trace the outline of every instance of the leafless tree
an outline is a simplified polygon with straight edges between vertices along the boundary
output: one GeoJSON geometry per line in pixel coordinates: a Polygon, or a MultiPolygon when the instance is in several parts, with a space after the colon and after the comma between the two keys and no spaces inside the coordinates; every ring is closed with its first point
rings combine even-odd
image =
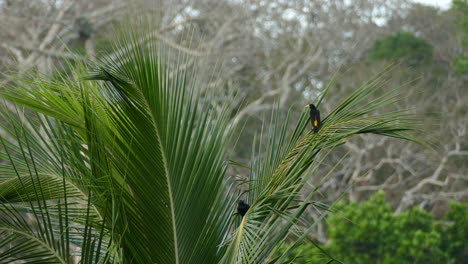
{"type": "Polygon", "coordinates": [[[123,14],[128,1],[111,0],[93,1],[76,1],[66,0],[62,1],[50,0],[38,1],[17,0],[0,2],[0,39],[2,39],[0,47],[0,58],[3,64],[14,70],[25,72],[36,67],[40,72],[49,73],[57,60],[68,59],[86,59],[95,57],[94,50],[93,36],[113,21],[119,19],[123,14]],[[85,48],[86,56],[79,55],[71,51],[71,47],[80,43],[85,48]]]}

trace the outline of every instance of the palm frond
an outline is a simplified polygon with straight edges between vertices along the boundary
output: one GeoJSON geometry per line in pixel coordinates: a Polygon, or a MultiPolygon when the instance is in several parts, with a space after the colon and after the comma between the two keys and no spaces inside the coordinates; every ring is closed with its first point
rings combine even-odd
{"type": "MultiPolygon", "coordinates": [[[[225,134],[228,118],[228,105],[218,113],[208,103],[199,101],[197,78],[184,69],[165,64],[170,53],[151,43],[146,46],[139,46],[135,35],[123,39],[122,47],[132,47],[132,49],[124,49],[111,61],[104,62],[98,71],[90,78],[105,81],[110,94],[114,96],[107,112],[117,144],[112,146],[112,158],[113,166],[122,173],[129,190],[128,199],[130,216],[127,212],[129,234],[128,239],[132,246],[129,251],[137,258],[145,255],[150,257],[141,261],[160,261],[164,263],[213,262],[218,258],[217,247],[222,238],[230,212],[225,210],[232,199],[222,183],[226,168],[225,160],[229,138],[225,134]],[[157,252],[151,248],[158,248],[157,252]]],[[[182,63],[186,58],[178,57],[173,59],[182,63]]]]}
{"type": "Polygon", "coordinates": [[[257,160],[253,163],[250,189],[256,190],[249,199],[252,203],[240,226],[236,229],[231,237],[230,247],[225,256],[225,260],[229,263],[258,263],[263,262],[273,255],[277,243],[282,240],[289,234],[291,229],[298,221],[305,208],[312,203],[312,194],[302,201],[299,192],[310,177],[312,177],[317,166],[324,157],[324,150],[328,151],[344,143],[347,138],[353,135],[361,133],[370,133],[399,138],[421,143],[413,134],[417,127],[417,120],[415,116],[402,111],[377,113],[378,111],[402,98],[401,86],[379,95],[380,89],[386,82],[385,78],[392,71],[388,69],[355,91],[324,119],[318,133],[314,133],[310,130],[304,134],[308,120],[306,113],[302,113],[295,131],[289,137],[286,131],[288,116],[282,127],[276,119],[274,128],[270,130],[266,138],[266,147],[259,152],[257,160]]]}
{"type": "MultiPolygon", "coordinates": [[[[61,210],[68,206],[67,212],[57,213],[57,205],[46,213],[50,216],[62,217],[71,216],[71,208],[79,207],[81,216],[72,222],[85,234],[73,242],[82,249],[76,253],[66,249],[62,255],[78,254],[82,261],[110,260],[149,263],[213,263],[220,259],[219,247],[228,229],[234,203],[234,194],[223,183],[226,167],[225,162],[230,138],[225,129],[228,123],[229,105],[215,110],[208,101],[200,101],[197,73],[183,67],[185,58],[158,47],[153,43],[141,43],[136,35],[124,35],[114,58],[101,61],[91,75],[85,75],[79,67],[69,76],[62,76],[56,80],[48,81],[20,79],[2,93],[2,97],[46,117],[47,122],[34,125],[39,127],[31,137],[30,144],[37,144],[32,151],[19,144],[18,137],[4,138],[4,145],[15,149],[15,155],[8,155],[13,162],[20,153],[30,154],[45,167],[44,171],[32,172],[26,165],[31,155],[24,155],[18,173],[12,172],[12,162],[4,167],[5,175],[12,175],[0,183],[9,187],[2,198],[8,205],[19,199],[24,202],[35,200],[48,204],[59,200],[61,210]],[[31,190],[27,182],[19,183],[24,175],[51,186],[34,196],[18,197],[19,189],[27,195],[31,190]],[[42,142],[38,137],[40,129],[47,134],[42,142]],[[78,199],[81,206],[72,206],[71,202],[78,199]],[[175,66],[169,65],[168,61],[177,61],[175,66]],[[103,258],[97,256],[101,251],[103,258]]],[[[73,219],[58,224],[59,230],[70,230],[63,225],[73,219]]],[[[14,123],[11,129],[22,127],[23,123],[14,123]]],[[[38,225],[48,223],[38,218],[38,225]]]]}
{"type": "MultiPolygon", "coordinates": [[[[18,110],[12,113],[4,109],[2,113],[2,119],[6,121],[2,126],[3,135],[0,139],[2,143],[2,157],[0,189],[0,235],[4,241],[0,247],[0,262],[7,262],[21,260],[49,263],[68,263],[79,246],[95,243],[97,237],[104,234],[105,228],[99,232],[96,227],[102,220],[96,207],[88,205],[91,198],[90,194],[84,192],[87,183],[83,178],[83,171],[87,172],[87,166],[83,154],[86,149],[82,147],[80,138],[71,130],[58,123],[51,126],[51,119],[37,115],[26,115],[18,110]],[[83,226],[87,226],[88,233],[83,235],[83,226]]],[[[108,242],[104,241],[101,246],[105,248],[108,242]]],[[[100,241],[105,240],[104,236],[100,236],[100,241]]]]}

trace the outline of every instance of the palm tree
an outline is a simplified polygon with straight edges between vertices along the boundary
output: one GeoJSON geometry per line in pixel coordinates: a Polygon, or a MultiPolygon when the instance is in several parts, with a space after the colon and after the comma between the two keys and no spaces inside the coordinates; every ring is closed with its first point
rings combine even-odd
{"type": "MultiPolygon", "coordinates": [[[[325,118],[319,131],[314,134],[308,124],[307,112],[302,113],[294,131],[288,131],[289,116],[280,122],[278,114],[274,115],[274,124],[260,139],[260,145],[254,147],[246,198],[251,207],[243,218],[235,213],[239,196],[236,183],[228,184],[225,180],[233,129],[228,128],[232,106],[226,105],[220,110],[201,100],[198,75],[183,67],[184,56],[157,47],[153,42],[141,44],[135,35],[123,39],[115,58],[101,61],[91,74],[84,66],[74,66],[71,72],[58,74],[53,80],[35,76],[12,80],[2,91],[2,102],[0,185],[0,262],[67,263],[80,261],[84,263],[281,263],[295,245],[280,253],[278,244],[290,234],[306,208],[315,205],[311,195],[300,200],[300,191],[327,153],[344,142],[346,138],[358,133],[372,133],[415,141],[407,132],[415,121],[413,116],[400,112],[371,114],[399,99],[400,89],[377,95],[378,88],[385,82],[385,72],[358,89],[325,118]]],[[[298,244],[305,234],[298,234],[298,244]]],[[[319,106],[322,97],[314,104],[319,106]]]]}

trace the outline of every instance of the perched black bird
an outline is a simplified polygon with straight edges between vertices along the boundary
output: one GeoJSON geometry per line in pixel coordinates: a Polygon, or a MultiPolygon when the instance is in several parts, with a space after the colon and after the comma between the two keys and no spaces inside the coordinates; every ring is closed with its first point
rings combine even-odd
{"type": "Polygon", "coordinates": [[[314,133],[317,133],[321,125],[320,115],[320,111],[312,104],[309,104],[305,106],[310,108],[310,118],[314,133]]]}
{"type": "Polygon", "coordinates": [[[240,200],[237,207],[237,212],[243,217],[246,213],[250,207],[248,204],[247,204],[242,200],[240,200]]]}

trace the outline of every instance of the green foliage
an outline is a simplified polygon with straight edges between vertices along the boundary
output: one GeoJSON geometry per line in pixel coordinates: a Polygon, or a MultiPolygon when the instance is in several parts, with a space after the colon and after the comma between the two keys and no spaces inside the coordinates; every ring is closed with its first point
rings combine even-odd
{"type": "Polygon", "coordinates": [[[459,55],[460,56],[455,57],[452,63],[452,67],[455,72],[461,74],[467,74],[468,72],[468,12],[468,2],[461,0],[453,0],[453,7],[455,11],[458,31],[462,38],[461,43],[463,54],[459,55]]]}
{"type": "Polygon", "coordinates": [[[376,41],[370,51],[370,58],[374,60],[403,60],[410,65],[416,66],[417,65],[424,65],[430,63],[432,59],[432,46],[424,40],[419,38],[408,32],[400,32],[376,41]]]}
{"type": "Polygon", "coordinates": [[[461,74],[468,73],[468,54],[466,55],[462,55],[455,58],[452,64],[452,67],[455,72],[459,74],[461,74]]]}
{"type": "MultiPolygon", "coordinates": [[[[468,256],[468,248],[466,244],[468,240],[468,204],[453,203],[445,218],[441,220],[435,220],[430,213],[416,208],[411,209],[398,215],[393,214],[389,205],[385,200],[384,192],[380,191],[372,196],[368,201],[360,203],[339,203],[336,208],[338,213],[331,215],[328,220],[328,232],[329,242],[321,247],[333,257],[345,263],[450,263],[463,263],[468,256]]],[[[306,243],[294,249],[288,260],[294,260],[294,263],[323,263],[323,254],[313,243],[306,243]]]]}
{"type": "Polygon", "coordinates": [[[442,263],[447,261],[447,255],[441,250],[440,245],[441,235],[435,230],[434,221],[431,214],[418,209],[413,209],[393,217],[394,227],[392,234],[393,238],[397,243],[394,243],[387,249],[390,250],[386,260],[387,263],[392,263],[397,260],[407,263],[429,263],[431,262],[442,263]]]}
{"type": "Polygon", "coordinates": [[[368,201],[360,204],[352,203],[348,205],[340,204],[337,210],[341,213],[332,215],[329,219],[329,234],[331,246],[329,248],[330,254],[347,263],[370,263],[381,262],[388,253],[387,249],[396,242],[392,234],[395,227],[392,218],[392,212],[390,207],[385,201],[384,193],[379,192],[368,201]]]}
{"type": "Polygon", "coordinates": [[[456,263],[461,263],[468,258],[468,243],[467,245],[468,237],[468,204],[452,203],[450,206],[450,210],[446,213],[445,220],[449,221],[449,225],[444,231],[443,242],[443,247],[456,261],[456,263]]]}

